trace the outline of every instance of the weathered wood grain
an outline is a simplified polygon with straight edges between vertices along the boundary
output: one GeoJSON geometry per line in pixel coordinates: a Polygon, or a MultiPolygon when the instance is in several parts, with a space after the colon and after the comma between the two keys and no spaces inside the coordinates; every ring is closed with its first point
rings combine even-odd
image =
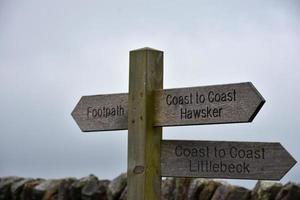
{"type": "Polygon", "coordinates": [[[163,52],[147,48],[130,51],[129,93],[128,109],[128,169],[127,167],[128,194],[127,199],[134,200],[156,200],[160,199],[161,182],[160,171],[160,142],[162,138],[162,128],[153,126],[154,99],[153,92],[154,90],[163,88],[163,52]]]}
{"type": "Polygon", "coordinates": [[[219,85],[196,87],[189,88],[167,89],[156,92],[154,126],[175,126],[205,124],[236,123],[247,122],[251,122],[265,102],[264,98],[261,96],[251,82],[245,82],[247,83],[242,83],[219,85]]]}
{"type": "Polygon", "coordinates": [[[128,125],[128,94],[124,93],[122,94],[95,95],[91,96],[83,96],[78,103],[72,113],[73,118],[77,123],[80,128],[83,132],[90,131],[120,130],[127,129],[128,125]],[[116,111],[113,113],[114,109],[116,111]]]}
{"type": "Polygon", "coordinates": [[[190,177],[217,178],[269,180],[279,180],[296,164],[296,160],[288,153],[280,143],[245,142],[206,141],[187,141],[165,140],[161,142],[161,176],[190,177]]]}
{"type": "MultiPolygon", "coordinates": [[[[207,124],[234,123],[251,122],[264,104],[264,99],[250,82],[242,83],[185,88],[158,90],[154,90],[154,115],[153,126],[172,126],[195,125],[207,124]],[[220,97],[226,98],[226,101],[209,101],[220,97]],[[205,98],[204,102],[201,97],[205,98]]],[[[82,131],[122,130],[128,128],[127,122],[128,116],[128,94],[111,94],[109,95],[83,96],[75,108],[72,114],[82,131]],[[125,114],[120,116],[110,116],[106,118],[88,118],[88,107],[103,108],[101,107],[116,108],[121,105],[124,110],[125,114]]]]}

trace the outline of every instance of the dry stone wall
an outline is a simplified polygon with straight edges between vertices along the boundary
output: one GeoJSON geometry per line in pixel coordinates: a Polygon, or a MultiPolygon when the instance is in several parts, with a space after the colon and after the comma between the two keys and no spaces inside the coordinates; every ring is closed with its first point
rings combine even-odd
{"type": "MultiPolygon", "coordinates": [[[[38,179],[15,177],[6,177],[0,178],[0,200],[127,200],[127,177],[125,172],[112,180],[99,180],[96,176],[92,175],[78,179],[74,178],[54,179],[38,179]]],[[[270,182],[258,181],[254,189],[250,190],[242,187],[230,185],[225,182],[199,178],[195,179],[187,178],[167,178],[162,181],[162,189],[161,200],[300,200],[300,185],[293,183],[288,183],[284,185],[274,182],[270,182]]]]}

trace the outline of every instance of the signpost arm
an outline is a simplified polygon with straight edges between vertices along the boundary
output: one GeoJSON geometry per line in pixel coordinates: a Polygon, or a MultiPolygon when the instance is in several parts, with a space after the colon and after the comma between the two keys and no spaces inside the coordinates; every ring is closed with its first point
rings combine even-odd
{"type": "Polygon", "coordinates": [[[148,48],[135,50],[130,52],[129,92],[128,105],[128,189],[128,199],[133,200],[159,200],[160,198],[161,183],[160,168],[160,144],[162,137],[162,127],[153,127],[154,105],[154,89],[163,89],[163,53],[164,52],[148,48]]]}

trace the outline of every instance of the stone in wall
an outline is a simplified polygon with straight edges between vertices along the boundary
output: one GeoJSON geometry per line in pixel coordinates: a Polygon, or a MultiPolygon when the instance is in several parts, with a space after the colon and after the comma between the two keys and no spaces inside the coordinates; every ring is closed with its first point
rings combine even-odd
{"type": "Polygon", "coordinates": [[[228,195],[226,200],[250,200],[251,198],[251,191],[243,187],[240,187],[234,186],[229,195],[228,195]]]}
{"type": "Polygon", "coordinates": [[[21,179],[18,181],[14,182],[11,186],[10,193],[11,191],[11,196],[12,200],[21,200],[21,194],[26,183],[31,182],[29,181],[33,181],[33,179],[29,178],[21,179]]]}
{"type": "Polygon", "coordinates": [[[175,179],[173,178],[167,178],[163,180],[162,179],[161,188],[161,200],[174,200],[174,195],[175,185],[176,187],[175,179]]]}
{"type": "Polygon", "coordinates": [[[188,197],[188,193],[190,184],[192,180],[191,178],[176,178],[175,181],[174,199],[177,200],[187,199],[188,197]]]}
{"type": "Polygon", "coordinates": [[[212,200],[250,200],[251,198],[251,191],[245,188],[236,186],[229,185],[225,183],[224,183],[218,187],[217,188],[214,193],[211,199],[212,200]]]}
{"type": "Polygon", "coordinates": [[[42,181],[37,185],[33,188],[32,193],[33,200],[52,200],[53,198],[57,199],[58,191],[59,186],[62,180],[48,179],[50,180],[44,180],[42,181]]]}
{"type": "Polygon", "coordinates": [[[118,200],[120,196],[125,188],[127,184],[127,173],[123,173],[117,177],[111,181],[111,182],[108,186],[108,188],[109,198],[113,200],[118,200]]]}
{"type": "Polygon", "coordinates": [[[41,182],[45,180],[42,179],[37,179],[30,181],[26,182],[24,186],[20,196],[21,200],[31,200],[35,199],[33,197],[33,193],[34,187],[41,183],[41,182]]]}
{"type": "Polygon", "coordinates": [[[0,200],[11,200],[12,198],[11,192],[10,189],[12,184],[17,181],[22,180],[22,178],[16,177],[3,177],[5,178],[1,178],[0,183],[0,200]]]}
{"type": "Polygon", "coordinates": [[[210,200],[219,186],[223,185],[222,184],[221,182],[213,181],[214,180],[210,180],[205,184],[204,184],[203,188],[199,194],[198,197],[198,199],[205,200],[210,200]]]}
{"type": "Polygon", "coordinates": [[[81,192],[83,187],[90,182],[97,181],[98,179],[97,177],[93,175],[88,175],[90,176],[84,177],[82,178],[77,181],[73,182],[71,186],[70,193],[71,199],[74,200],[83,200],[81,199],[82,195],[81,192]]]}
{"type": "Polygon", "coordinates": [[[284,186],[277,195],[276,198],[276,200],[300,200],[300,186],[293,183],[290,183],[290,182],[285,185],[284,186]]]}
{"type": "Polygon", "coordinates": [[[188,191],[188,199],[191,200],[198,200],[198,198],[201,192],[205,186],[206,185],[207,185],[209,181],[208,179],[197,178],[192,180],[188,191]]]}
{"type": "Polygon", "coordinates": [[[258,181],[255,187],[252,192],[252,200],[274,200],[278,193],[281,189],[282,188],[282,184],[270,181],[258,181]]]}
{"type": "Polygon", "coordinates": [[[93,180],[89,182],[82,188],[82,200],[100,200],[98,199],[104,200],[108,200],[108,196],[107,192],[108,190],[108,186],[110,182],[109,180],[101,180],[99,181],[93,180]]]}
{"type": "Polygon", "coordinates": [[[127,185],[120,196],[119,200],[127,200],[127,185]]]}
{"type": "Polygon", "coordinates": [[[224,185],[220,185],[215,191],[211,199],[212,200],[226,200],[227,198],[233,190],[234,188],[233,186],[226,184],[222,184],[224,185]]]}
{"type": "Polygon", "coordinates": [[[72,184],[77,180],[74,178],[67,178],[63,179],[59,186],[58,193],[58,195],[57,199],[60,200],[71,200],[71,188],[72,184]]]}

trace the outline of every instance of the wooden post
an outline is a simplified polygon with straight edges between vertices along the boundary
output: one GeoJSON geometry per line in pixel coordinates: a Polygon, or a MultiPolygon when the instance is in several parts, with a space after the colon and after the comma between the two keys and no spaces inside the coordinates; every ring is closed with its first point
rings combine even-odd
{"type": "Polygon", "coordinates": [[[127,199],[134,200],[159,200],[160,198],[161,183],[160,168],[160,144],[162,137],[162,127],[153,127],[154,105],[154,89],[163,89],[163,53],[164,52],[148,48],[143,48],[130,52],[129,92],[128,105],[128,177],[128,194],[127,199]]]}

